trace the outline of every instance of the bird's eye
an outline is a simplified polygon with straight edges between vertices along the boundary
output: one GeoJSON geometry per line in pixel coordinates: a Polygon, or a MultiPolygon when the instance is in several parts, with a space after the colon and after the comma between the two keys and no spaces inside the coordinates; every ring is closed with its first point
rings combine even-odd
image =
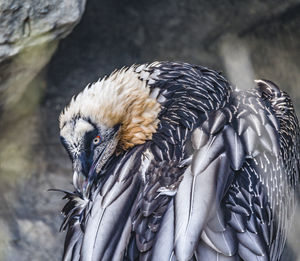
{"type": "Polygon", "coordinates": [[[101,137],[99,135],[97,136],[93,139],[93,143],[94,145],[98,145],[101,141],[101,137]]]}

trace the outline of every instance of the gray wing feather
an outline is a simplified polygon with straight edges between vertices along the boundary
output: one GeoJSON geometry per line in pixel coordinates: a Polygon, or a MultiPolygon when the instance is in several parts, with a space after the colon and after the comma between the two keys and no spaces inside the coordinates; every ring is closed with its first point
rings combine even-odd
{"type": "MultiPolygon", "coordinates": [[[[175,197],[175,253],[178,260],[187,260],[191,258],[194,250],[199,241],[203,227],[207,221],[209,215],[214,207],[216,207],[215,202],[217,195],[217,188],[216,183],[218,175],[223,172],[223,168],[228,160],[224,152],[223,139],[221,134],[216,138],[212,138],[204,147],[199,149],[194,155],[191,167],[188,168],[185,173],[182,181],[179,186],[178,191],[175,197]],[[205,159],[201,155],[208,155],[209,160],[205,159]]],[[[220,191],[224,190],[222,187],[220,191]]]]}
{"type": "Polygon", "coordinates": [[[123,229],[121,237],[120,236],[119,241],[113,255],[111,259],[111,261],[118,261],[123,259],[120,257],[123,257],[125,252],[130,238],[132,225],[132,221],[130,217],[129,217],[123,229]]]}
{"type": "Polygon", "coordinates": [[[215,251],[206,244],[202,242],[200,242],[196,250],[197,261],[238,261],[242,260],[239,257],[235,256],[226,256],[216,251],[215,251]]]}
{"type": "Polygon", "coordinates": [[[115,184],[110,191],[111,196],[106,198],[98,194],[95,198],[91,212],[86,224],[86,229],[84,235],[81,252],[83,257],[82,261],[111,260],[112,257],[127,220],[125,213],[129,212],[131,203],[135,194],[135,188],[137,185],[137,176],[132,179],[130,179],[125,182],[119,179],[119,184],[115,184]]]}
{"type": "Polygon", "coordinates": [[[174,255],[173,251],[174,245],[174,221],[175,223],[174,216],[174,204],[173,199],[170,203],[168,208],[164,216],[159,232],[158,232],[156,241],[153,247],[151,260],[154,261],[158,260],[163,261],[170,261],[174,255]]]}
{"type": "Polygon", "coordinates": [[[233,229],[229,227],[220,232],[218,232],[211,230],[207,225],[204,230],[208,238],[211,242],[214,242],[214,246],[216,250],[217,249],[219,253],[222,253],[227,256],[232,256],[236,254],[237,248],[237,239],[236,234],[235,234],[233,229]]]}
{"type": "Polygon", "coordinates": [[[277,260],[281,255],[286,239],[286,235],[294,202],[294,183],[298,182],[299,168],[299,133],[298,124],[286,94],[280,93],[285,99],[281,98],[277,95],[268,97],[272,105],[265,105],[261,92],[251,92],[239,93],[232,105],[232,115],[224,113],[226,108],[210,114],[207,121],[191,136],[195,151],[192,160],[191,168],[186,171],[175,198],[175,253],[178,260],[189,260],[194,255],[200,260],[211,260],[221,257],[241,258],[245,260],[277,260]],[[215,163],[221,159],[220,154],[225,159],[222,168],[217,168],[215,163]],[[280,112],[287,107],[286,112],[292,113],[285,118],[280,112]],[[210,175],[210,179],[204,180],[206,175],[210,175]],[[212,212],[216,215],[211,221],[212,212]],[[227,214],[220,215],[220,210],[227,214]],[[276,105],[277,98],[280,104],[276,105]],[[280,106],[281,110],[275,111],[280,106]]]}
{"type": "Polygon", "coordinates": [[[65,249],[64,253],[63,258],[64,261],[78,261],[80,258],[80,252],[83,235],[79,222],[76,223],[78,224],[75,224],[68,230],[67,239],[69,235],[71,237],[68,241],[68,245],[65,249]]]}

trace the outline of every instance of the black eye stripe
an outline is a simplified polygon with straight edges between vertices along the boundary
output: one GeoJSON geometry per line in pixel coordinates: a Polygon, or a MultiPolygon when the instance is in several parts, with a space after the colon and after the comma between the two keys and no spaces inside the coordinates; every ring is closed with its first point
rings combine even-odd
{"type": "Polygon", "coordinates": [[[96,135],[97,136],[99,132],[97,129],[93,129],[92,131],[87,132],[83,138],[85,148],[88,150],[90,149],[88,148],[90,148],[93,141],[96,135]]]}

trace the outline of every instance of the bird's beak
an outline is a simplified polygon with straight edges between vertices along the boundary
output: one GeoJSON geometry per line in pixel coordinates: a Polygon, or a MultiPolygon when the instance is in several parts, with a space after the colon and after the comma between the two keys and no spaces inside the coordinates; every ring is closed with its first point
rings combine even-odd
{"type": "Polygon", "coordinates": [[[120,127],[118,124],[113,130],[110,136],[107,141],[102,144],[96,152],[94,159],[89,159],[83,151],[78,158],[74,161],[73,166],[74,171],[73,176],[73,184],[76,189],[84,194],[88,191],[89,187],[95,179],[95,178],[100,172],[104,165],[115,151],[119,141],[119,133],[120,127]]]}
{"type": "Polygon", "coordinates": [[[87,186],[88,180],[89,166],[90,164],[85,152],[81,152],[79,156],[73,161],[73,184],[77,191],[83,192],[85,187],[87,186]]]}

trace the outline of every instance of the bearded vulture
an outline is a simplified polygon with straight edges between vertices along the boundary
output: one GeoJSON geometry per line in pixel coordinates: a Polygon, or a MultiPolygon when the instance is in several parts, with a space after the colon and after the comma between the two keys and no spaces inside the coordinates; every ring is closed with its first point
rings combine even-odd
{"type": "Polygon", "coordinates": [[[62,112],[59,119],[61,141],[68,153],[73,165],[73,179],[74,191],[64,191],[67,202],[62,211],[65,217],[61,229],[67,230],[63,256],[63,261],[115,261],[119,260],[190,261],[234,261],[238,260],[251,261],[279,260],[284,248],[296,200],[296,188],[299,178],[300,139],[298,122],[290,97],[269,80],[257,80],[253,89],[241,90],[233,88],[221,74],[205,67],[179,62],[154,62],[146,64],[125,67],[88,86],[76,96],[62,112]]]}

